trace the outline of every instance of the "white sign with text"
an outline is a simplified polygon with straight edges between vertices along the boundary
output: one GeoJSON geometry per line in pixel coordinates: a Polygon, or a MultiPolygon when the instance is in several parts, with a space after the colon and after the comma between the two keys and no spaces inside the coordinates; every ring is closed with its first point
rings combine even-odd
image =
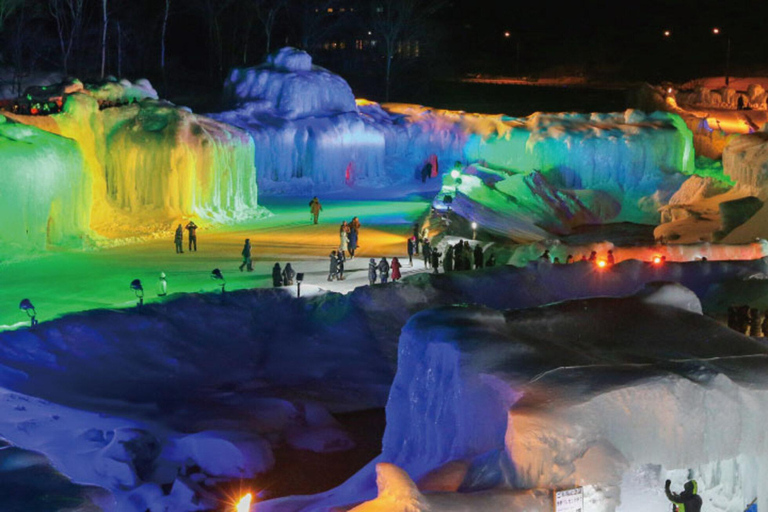
{"type": "Polygon", "coordinates": [[[562,491],[555,491],[554,499],[555,507],[555,512],[583,512],[583,488],[576,488],[562,491]]]}

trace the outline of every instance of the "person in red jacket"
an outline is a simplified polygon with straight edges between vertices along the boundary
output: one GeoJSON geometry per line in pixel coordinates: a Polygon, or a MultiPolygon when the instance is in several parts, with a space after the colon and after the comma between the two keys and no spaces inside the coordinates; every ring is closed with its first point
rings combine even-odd
{"type": "Polygon", "coordinates": [[[394,257],[391,262],[391,276],[393,282],[398,281],[401,277],[400,269],[401,265],[397,257],[394,257]]]}

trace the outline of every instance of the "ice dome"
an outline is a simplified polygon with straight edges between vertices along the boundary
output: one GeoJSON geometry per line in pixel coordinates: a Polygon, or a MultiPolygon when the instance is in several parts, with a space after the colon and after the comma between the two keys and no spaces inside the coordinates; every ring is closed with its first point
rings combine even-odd
{"type": "Polygon", "coordinates": [[[226,81],[224,88],[226,97],[238,104],[259,103],[259,109],[287,119],[293,119],[349,112],[356,112],[355,98],[350,87],[343,78],[319,66],[313,66],[311,56],[305,52],[294,48],[285,47],[269,55],[265,63],[257,67],[233,69],[226,81]]]}

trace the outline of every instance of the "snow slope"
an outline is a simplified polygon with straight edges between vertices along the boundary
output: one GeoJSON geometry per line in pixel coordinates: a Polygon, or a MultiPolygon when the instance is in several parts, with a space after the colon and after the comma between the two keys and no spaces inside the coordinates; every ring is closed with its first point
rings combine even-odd
{"type": "MultiPolygon", "coordinates": [[[[326,451],[348,446],[349,439],[326,413],[383,407],[395,372],[400,331],[412,315],[431,307],[473,303],[502,309],[532,307],[572,298],[628,295],[648,281],[676,279],[692,287],[711,313],[745,300],[744,292],[766,297],[768,266],[762,259],[748,262],[694,262],[655,268],[640,262],[623,262],[607,272],[596,272],[591,264],[579,264],[546,268],[499,267],[476,272],[412,276],[402,283],[360,287],[346,295],[330,293],[297,300],[284,290],[259,289],[213,294],[193,294],[175,297],[164,303],[145,305],[142,310],[91,311],[40,324],[37,328],[0,333],[0,386],[9,392],[52,403],[21,415],[16,398],[0,403],[0,433],[20,448],[43,452],[58,470],[77,482],[95,484],[111,491],[121,512],[161,506],[166,500],[207,501],[205,488],[196,483],[249,476],[272,466],[272,446],[283,441],[300,448],[326,451]],[[143,447],[138,456],[123,454],[111,440],[118,439],[143,447]],[[176,488],[181,495],[170,495],[167,488],[176,488]]],[[[444,446],[427,441],[423,469],[447,453],[444,446]]],[[[482,438],[466,441],[467,446],[486,443],[482,438]]],[[[367,496],[354,493],[354,502],[367,496]]],[[[180,505],[173,510],[194,510],[180,505]]],[[[477,408],[488,403],[478,399],[477,408]]]]}

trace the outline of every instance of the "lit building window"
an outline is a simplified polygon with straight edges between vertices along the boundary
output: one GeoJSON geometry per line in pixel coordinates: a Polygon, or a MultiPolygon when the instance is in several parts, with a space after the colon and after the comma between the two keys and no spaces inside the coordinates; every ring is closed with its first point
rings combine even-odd
{"type": "Polygon", "coordinates": [[[341,42],[339,45],[340,49],[342,49],[342,50],[346,48],[346,42],[341,42]]]}
{"type": "Polygon", "coordinates": [[[328,13],[333,13],[334,11],[335,10],[331,7],[330,6],[327,10],[328,13]]]}

